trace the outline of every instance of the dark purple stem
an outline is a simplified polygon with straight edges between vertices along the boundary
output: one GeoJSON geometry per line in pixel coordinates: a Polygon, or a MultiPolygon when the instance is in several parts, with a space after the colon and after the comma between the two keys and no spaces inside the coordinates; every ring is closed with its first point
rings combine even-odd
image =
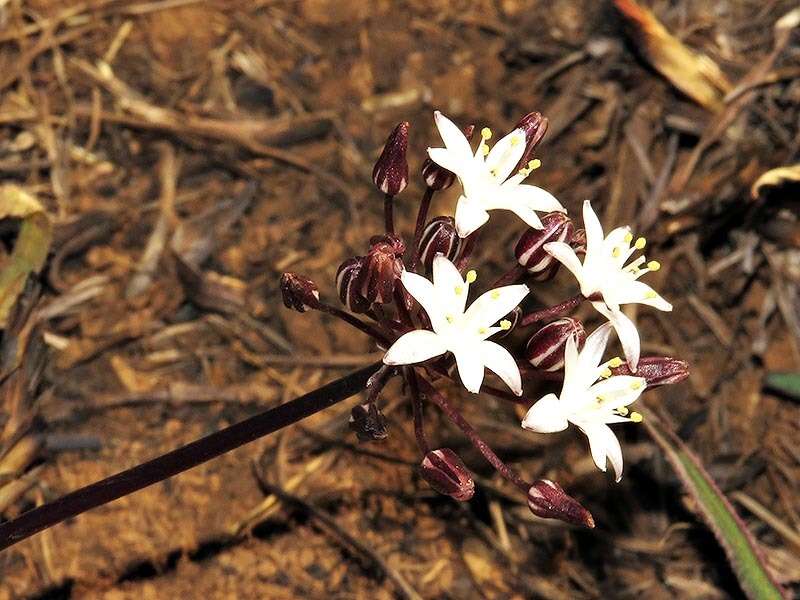
{"type": "Polygon", "coordinates": [[[422,401],[419,389],[419,384],[416,372],[411,368],[406,368],[404,372],[411,394],[415,437],[418,445],[423,455],[427,454],[430,450],[430,445],[424,430],[423,407],[422,401]]]}
{"type": "Polygon", "coordinates": [[[458,426],[469,440],[491,465],[504,477],[526,494],[532,485],[523,479],[516,472],[503,462],[483,440],[474,428],[455,407],[425,379],[420,376],[419,381],[423,394],[440,407],[440,408],[456,426],[458,426]]]}
{"type": "Polygon", "coordinates": [[[384,198],[384,210],[385,226],[387,234],[394,234],[393,204],[393,198],[390,194],[386,194],[384,198]]]}
{"type": "Polygon", "coordinates": [[[364,389],[370,376],[380,367],[382,363],[375,363],[328,384],[305,395],[202,438],[166,454],[63,496],[59,499],[26,512],[14,519],[0,525],[0,551],[58,523],[162,481],[292,424],[348,398],[364,389]]]}
{"type": "Polygon", "coordinates": [[[463,271],[468,264],[475,249],[480,235],[480,229],[467,236],[464,242],[464,246],[459,257],[458,257],[456,265],[459,271],[463,271]]]}
{"type": "Polygon", "coordinates": [[[583,302],[586,298],[581,294],[577,294],[561,303],[553,306],[530,313],[522,318],[520,325],[525,326],[535,323],[551,319],[562,315],[573,310],[583,302]]]}
{"type": "Polygon", "coordinates": [[[343,310],[333,306],[328,305],[324,303],[319,303],[318,310],[332,315],[344,321],[377,340],[377,341],[386,346],[390,343],[385,334],[374,327],[370,324],[364,322],[343,310]]]}
{"type": "Polygon", "coordinates": [[[409,270],[415,273],[419,262],[419,246],[428,212],[434,192],[433,188],[427,187],[420,204],[416,221],[413,245],[412,250],[412,260],[409,270]]]}

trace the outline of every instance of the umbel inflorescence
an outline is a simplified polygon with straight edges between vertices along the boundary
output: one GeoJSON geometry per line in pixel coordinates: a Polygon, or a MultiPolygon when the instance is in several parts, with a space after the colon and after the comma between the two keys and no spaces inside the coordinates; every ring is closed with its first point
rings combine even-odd
{"type": "Polygon", "coordinates": [[[592,515],[557,484],[543,478],[532,482],[505,465],[451,401],[432,382],[444,378],[459,382],[472,394],[485,393],[529,407],[520,426],[536,433],[560,432],[573,424],[586,435],[593,461],[604,472],[609,462],[619,482],[624,467],[621,446],[609,424],[640,423],[643,416],[631,407],[645,390],[687,378],[687,363],[670,357],[640,357],[640,336],[635,324],[620,308],[626,304],[643,304],[667,312],[673,307],[640,278],[661,266],[640,254],[645,247],[645,238],[635,238],[628,227],[617,227],[606,234],[588,200],[583,205],[582,228],[578,230],[559,201],[550,193],[525,181],[542,164],[534,154],[547,129],[548,120],[536,112],[524,116],[513,131],[494,142],[492,130],[482,128],[473,151],[474,126],[461,129],[439,111],[433,115],[444,147],[430,148],[420,170],[426,187],[420,203],[411,247],[394,231],[393,200],[407,187],[409,176],[407,157],[409,123],[400,123],[390,135],[372,173],[375,185],[384,195],[385,232],[371,238],[368,254],[347,259],[337,270],[336,286],[343,309],[321,301],[317,286],[306,277],[286,272],[280,281],[285,305],[302,312],[309,308],[331,313],[370,336],[385,353],[382,368],[369,380],[367,402],[352,409],[351,427],[362,441],[386,438],[386,422],[378,406],[379,393],[392,376],[402,376],[410,396],[416,439],[422,455],[420,474],[434,489],[459,501],[470,500],[476,484],[463,462],[451,449],[432,446],[424,427],[423,401],[434,403],[459,427],[491,465],[523,492],[534,515],[593,527],[592,515]],[[493,210],[510,210],[527,225],[515,248],[516,265],[471,301],[471,291],[479,286],[479,275],[469,262],[493,210]],[[576,278],[580,292],[557,305],[527,313],[522,308],[532,286],[546,285],[562,264],[576,278]],[[427,217],[433,194],[457,183],[461,187],[454,216],[427,217]],[[581,322],[567,315],[588,300],[605,321],[588,336],[581,322]],[[561,390],[536,399],[524,396],[527,380],[562,381],[561,390]],[[532,328],[522,349],[506,343],[509,330],[532,328]],[[625,357],[605,357],[612,332],[619,340],[625,357]],[[500,387],[485,383],[487,369],[504,384],[500,387]]]}

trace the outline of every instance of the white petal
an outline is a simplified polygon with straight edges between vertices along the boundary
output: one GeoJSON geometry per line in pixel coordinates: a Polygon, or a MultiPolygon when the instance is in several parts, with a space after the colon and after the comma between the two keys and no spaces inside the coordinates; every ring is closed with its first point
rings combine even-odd
{"type": "Polygon", "coordinates": [[[645,379],[641,377],[629,376],[613,376],[607,379],[602,380],[591,386],[589,391],[593,399],[600,397],[604,398],[601,404],[603,410],[607,411],[627,406],[636,401],[639,397],[646,387],[647,383],[645,379]]]}
{"type": "Polygon", "coordinates": [[[428,148],[428,154],[432,161],[436,163],[440,166],[451,171],[457,175],[462,176],[468,171],[472,163],[472,157],[466,159],[459,157],[456,153],[444,148],[428,148]]]}
{"type": "Polygon", "coordinates": [[[454,353],[459,376],[465,388],[472,393],[478,393],[484,377],[484,365],[480,351],[473,343],[466,346],[454,349],[454,353]]]}
{"type": "Polygon", "coordinates": [[[606,464],[607,460],[610,462],[615,473],[615,479],[617,482],[621,479],[623,466],[623,461],[621,448],[618,440],[611,428],[604,424],[581,424],[580,427],[589,440],[591,454],[596,466],[601,470],[605,472],[607,467],[606,464]]]}
{"type": "MultiPolygon", "coordinates": [[[[605,323],[599,327],[591,334],[587,337],[579,358],[578,365],[581,370],[591,372],[593,376],[602,359],[604,353],[613,327],[611,323],[605,323]]],[[[597,378],[595,376],[592,382],[597,378]]]]}
{"type": "Polygon", "coordinates": [[[383,358],[383,362],[388,365],[401,365],[418,363],[440,355],[448,351],[441,337],[431,331],[425,330],[414,330],[403,335],[390,347],[383,358]]]}
{"type": "Polygon", "coordinates": [[[526,138],[524,130],[520,129],[516,129],[499,140],[497,142],[491,150],[486,158],[486,168],[492,172],[498,181],[504,181],[512,172],[524,153],[526,146],[526,138]]]}
{"type": "Polygon", "coordinates": [[[568,244],[561,242],[551,242],[544,245],[544,250],[560,262],[573,273],[578,282],[582,286],[584,270],[580,260],[573,249],[568,244]]]}
{"type": "Polygon", "coordinates": [[[404,271],[401,276],[401,282],[406,290],[423,308],[427,314],[435,331],[440,331],[445,321],[445,312],[448,308],[443,306],[433,284],[426,278],[408,271],[404,271]]]}
{"type": "Polygon", "coordinates": [[[640,355],[640,337],[637,329],[634,323],[625,315],[619,310],[612,310],[606,306],[604,302],[592,302],[593,306],[602,314],[608,318],[614,328],[622,346],[628,364],[632,372],[636,372],[640,355]]]}
{"type": "Polygon", "coordinates": [[[584,227],[586,232],[587,244],[587,253],[602,251],[604,236],[602,227],[597,216],[592,208],[589,200],[585,200],[583,206],[583,213],[584,227]]]}
{"type": "Polygon", "coordinates": [[[494,342],[488,341],[484,341],[479,345],[481,354],[485,367],[492,371],[502,379],[515,395],[522,396],[522,388],[521,375],[518,367],[513,357],[505,348],[494,342]]]}
{"type": "Polygon", "coordinates": [[[485,210],[475,201],[471,200],[464,196],[461,196],[458,201],[455,214],[455,222],[457,233],[463,239],[475,231],[489,220],[489,213],[485,210]]]}
{"type": "Polygon", "coordinates": [[[465,313],[465,320],[473,329],[487,328],[495,324],[513,310],[525,297],[529,292],[527,285],[510,285],[491,290],[478,297],[469,307],[465,313]]]}
{"type": "MultiPolygon", "coordinates": [[[[549,192],[539,187],[526,184],[521,184],[517,185],[504,185],[500,187],[504,192],[504,196],[511,203],[522,205],[532,210],[543,212],[562,212],[566,213],[566,210],[556,198],[549,192]]],[[[511,205],[498,208],[512,208],[511,205]]]]}
{"type": "Polygon", "coordinates": [[[466,303],[469,284],[465,282],[455,265],[442,254],[437,254],[433,261],[432,269],[433,273],[433,282],[440,304],[445,307],[448,312],[455,314],[463,314],[466,303]]]}
{"type": "Polygon", "coordinates": [[[626,282],[614,295],[614,300],[620,304],[636,303],[648,305],[663,311],[672,311],[672,305],[659,295],[648,285],[640,281],[635,281],[626,282]]]}
{"type": "MultiPolygon", "coordinates": [[[[451,120],[446,117],[439,111],[435,111],[434,116],[436,125],[447,149],[453,153],[454,157],[459,161],[464,161],[473,156],[469,142],[463,133],[451,120]]],[[[435,161],[434,157],[430,157],[435,161]]]]}
{"type": "Polygon", "coordinates": [[[539,433],[552,433],[562,431],[567,428],[568,422],[560,402],[555,394],[548,394],[535,403],[528,411],[522,422],[522,428],[539,433]]]}
{"type": "Polygon", "coordinates": [[[534,210],[527,206],[520,204],[514,204],[509,206],[504,207],[513,212],[530,227],[536,229],[543,229],[543,225],[539,217],[534,210]]]}

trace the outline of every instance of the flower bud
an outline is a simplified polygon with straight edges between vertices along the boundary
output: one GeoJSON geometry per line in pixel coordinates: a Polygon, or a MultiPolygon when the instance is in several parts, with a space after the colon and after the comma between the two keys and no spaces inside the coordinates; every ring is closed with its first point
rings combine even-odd
{"type": "Polygon", "coordinates": [[[361,295],[361,273],[364,267],[365,257],[353,257],[343,262],[337,270],[336,281],[337,292],[342,303],[348,310],[354,313],[363,313],[369,309],[370,303],[361,295]]]}
{"type": "MultiPolygon", "coordinates": [[[[455,179],[455,174],[436,163],[428,157],[423,162],[421,172],[427,186],[433,190],[438,191],[448,188],[452,185],[455,179]]],[[[463,129],[466,138],[471,140],[474,130],[474,125],[469,125],[463,129]]]]}
{"type": "Polygon", "coordinates": [[[585,229],[577,229],[574,233],[570,242],[569,241],[570,245],[577,254],[585,255],[586,251],[586,234],[585,229]]]}
{"type": "Polygon", "coordinates": [[[551,242],[571,242],[574,230],[574,225],[568,216],[560,212],[552,212],[545,215],[541,220],[544,229],[529,228],[525,231],[519,240],[515,248],[515,255],[520,265],[524,267],[532,274],[543,274],[551,270],[552,266],[561,264],[545,250],[544,245],[551,242]]]}
{"type": "Polygon", "coordinates": [[[402,257],[405,251],[405,245],[401,238],[391,233],[373,237],[370,241],[371,247],[367,255],[364,259],[364,265],[360,277],[360,293],[370,304],[375,303],[384,304],[392,302],[395,287],[403,271],[402,257]]]}
{"type": "Polygon", "coordinates": [[[535,150],[543,138],[547,130],[549,122],[547,118],[542,116],[540,112],[531,112],[524,116],[516,125],[514,129],[523,129],[526,137],[526,149],[514,171],[515,172],[528,165],[535,150]]]}
{"type": "Polygon", "coordinates": [[[433,219],[426,225],[420,238],[418,249],[419,256],[427,271],[431,272],[433,260],[437,254],[441,253],[452,262],[458,255],[461,248],[461,240],[456,231],[453,217],[440,216],[433,219]]]}
{"type": "Polygon", "coordinates": [[[387,438],[388,434],[386,418],[374,402],[370,402],[353,407],[349,421],[350,430],[354,431],[359,440],[363,442],[370,441],[379,441],[387,438]]]}
{"type": "Polygon", "coordinates": [[[544,518],[557,519],[572,524],[584,526],[590,528],[595,528],[594,520],[590,512],[586,509],[576,500],[567,494],[557,483],[544,479],[534,481],[528,492],[528,507],[534,515],[544,518]]]}
{"type": "Polygon", "coordinates": [[[577,348],[581,348],[586,338],[586,333],[580,321],[567,317],[565,317],[546,325],[533,334],[526,345],[525,357],[535,368],[546,371],[556,371],[563,368],[566,343],[569,338],[574,336],[577,342],[577,348]]]}
{"type": "Polygon", "coordinates": [[[408,165],[406,157],[408,142],[409,123],[404,121],[398,124],[387,139],[385,146],[373,169],[373,182],[380,191],[387,195],[394,196],[398,194],[408,185],[408,165]]]}
{"type": "Polygon", "coordinates": [[[420,473],[433,489],[442,494],[447,495],[459,501],[467,501],[473,496],[475,487],[472,477],[461,459],[451,450],[447,448],[441,448],[436,450],[428,451],[420,465],[420,473]]]}
{"type": "Polygon", "coordinates": [[[640,358],[636,373],[632,373],[626,363],[616,368],[611,369],[613,375],[632,375],[645,378],[648,388],[677,383],[687,379],[689,375],[689,367],[687,362],[675,358],[667,357],[650,356],[640,358]]]}
{"type": "Polygon", "coordinates": [[[299,312],[305,312],[306,308],[314,309],[319,307],[319,294],[318,289],[315,283],[307,277],[293,273],[286,272],[282,275],[280,281],[280,288],[284,304],[288,308],[297,310],[299,312]]]}

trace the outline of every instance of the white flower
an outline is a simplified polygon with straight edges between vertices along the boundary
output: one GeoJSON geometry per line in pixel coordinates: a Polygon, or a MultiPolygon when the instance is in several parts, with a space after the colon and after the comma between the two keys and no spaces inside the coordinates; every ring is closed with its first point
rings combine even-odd
{"type": "Polygon", "coordinates": [[[386,365],[401,365],[421,362],[448,352],[454,353],[459,376],[466,389],[474,393],[478,392],[484,377],[484,368],[488,368],[499,376],[516,395],[521,395],[522,389],[520,372],[515,360],[507,350],[498,344],[487,340],[492,335],[511,326],[509,321],[502,321],[499,326],[493,326],[517,306],[529,291],[526,285],[513,285],[494,289],[480,296],[465,310],[469,284],[475,281],[475,271],[468,272],[465,281],[451,261],[439,253],[433,260],[433,283],[419,275],[406,271],[400,276],[403,285],[425,310],[430,320],[433,330],[414,330],[403,335],[389,348],[383,360],[386,365]]]}
{"type": "Polygon", "coordinates": [[[456,208],[455,221],[458,235],[463,238],[474,232],[489,219],[488,210],[503,209],[513,211],[531,227],[541,229],[542,224],[535,211],[550,212],[555,211],[566,212],[557,199],[548,192],[540,188],[522,183],[534,167],[535,160],[512,176],[512,172],[525,152],[526,140],[524,129],[516,129],[498,141],[490,151],[486,142],[491,138],[491,131],[485,127],[481,132],[481,141],[474,155],[469,142],[458,126],[436,110],[435,121],[446,148],[428,148],[429,156],[433,161],[457,175],[463,189],[456,208]]]}
{"type": "Polygon", "coordinates": [[[601,225],[588,200],[583,205],[583,216],[586,235],[586,254],[582,264],[573,249],[566,243],[552,242],[545,245],[544,249],[568,268],[579,282],[582,294],[591,300],[594,307],[613,324],[631,370],[636,372],[640,354],[640,337],[635,325],[620,309],[620,305],[636,303],[649,305],[663,311],[671,311],[673,306],[646,284],[637,280],[643,275],[661,268],[657,261],[646,262],[645,256],[641,256],[629,264],[625,264],[634,252],[645,247],[645,238],[638,238],[632,246],[633,237],[629,227],[618,227],[605,236],[601,225]]]}
{"type": "Polygon", "coordinates": [[[617,357],[600,365],[612,326],[607,322],[588,337],[582,351],[578,352],[575,337],[570,337],[566,343],[564,382],[560,396],[548,394],[535,403],[529,410],[522,422],[523,428],[540,433],[550,433],[565,430],[570,422],[578,426],[588,439],[593,460],[599,469],[605,472],[607,460],[611,462],[617,481],[621,480],[623,464],[621,448],[618,440],[608,424],[626,422],[641,422],[642,416],[635,412],[629,413],[626,407],[637,399],[646,386],[645,378],[630,376],[612,376],[609,367],[619,367],[623,362],[617,357]]]}

